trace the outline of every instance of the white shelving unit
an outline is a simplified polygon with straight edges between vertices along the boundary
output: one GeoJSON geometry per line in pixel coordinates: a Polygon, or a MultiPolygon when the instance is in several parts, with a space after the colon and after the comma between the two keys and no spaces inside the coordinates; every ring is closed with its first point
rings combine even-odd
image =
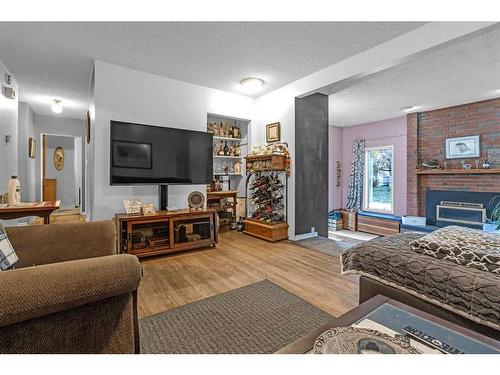
{"type": "Polygon", "coordinates": [[[230,188],[232,190],[237,190],[240,197],[244,197],[246,193],[245,188],[245,179],[242,177],[245,176],[245,162],[244,157],[249,153],[250,125],[250,120],[232,117],[219,114],[209,114],[207,116],[207,123],[227,124],[230,126],[237,126],[240,130],[240,138],[213,136],[214,145],[220,145],[221,142],[226,142],[230,145],[239,144],[240,148],[240,156],[225,156],[215,155],[213,156],[214,162],[213,171],[215,178],[229,178],[230,188]],[[240,173],[236,173],[232,171],[226,173],[223,172],[223,166],[228,165],[230,170],[233,170],[234,166],[238,161],[240,164],[240,173]]]}

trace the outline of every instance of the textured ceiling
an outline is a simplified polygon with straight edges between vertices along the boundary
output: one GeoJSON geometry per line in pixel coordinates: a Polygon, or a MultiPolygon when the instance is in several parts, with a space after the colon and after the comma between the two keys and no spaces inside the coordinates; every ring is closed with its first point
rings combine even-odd
{"type": "Polygon", "coordinates": [[[415,106],[414,111],[421,111],[446,107],[500,96],[500,28],[496,26],[479,35],[471,36],[456,42],[425,53],[397,66],[365,78],[356,84],[329,96],[329,124],[337,126],[349,126],[406,115],[400,108],[404,106],[415,106]]]}
{"type": "Polygon", "coordinates": [[[367,49],[422,26],[423,22],[324,22],[320,23],[300,22],[183,22],[169,22],[147,23],[143,22],[61,23],[23,23],[5,22],[0,24],[0,58],[14,75],[20,86],[20,99],[29,103],[38,114],[50,114],[50,100],[57,96],[63,99],[65,117],[83,118],[87,104],[91,67],[95,59],[193,83],[232,92],[238,92],[240,79],[250,76],[259,76],[267,82],[261,95],[367,49]]]}

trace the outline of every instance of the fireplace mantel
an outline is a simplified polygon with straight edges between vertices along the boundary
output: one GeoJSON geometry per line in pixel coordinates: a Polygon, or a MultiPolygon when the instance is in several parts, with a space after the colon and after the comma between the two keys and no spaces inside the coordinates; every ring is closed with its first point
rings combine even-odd
{"type": "Polygon", "coordinates": [[[458,174],[500,174],[500,168],[491,168],[489,169],[424,169],[417,169],[416,172],[417,175],[435,175],[458,174]]]}

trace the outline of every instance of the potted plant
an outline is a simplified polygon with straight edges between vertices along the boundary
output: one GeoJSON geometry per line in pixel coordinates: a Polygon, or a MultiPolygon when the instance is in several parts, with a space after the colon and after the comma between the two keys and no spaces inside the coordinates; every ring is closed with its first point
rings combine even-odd
{"type": "Polygon", "coordinates": [[[483,230],[487,232],[496,232],[500,233],[500,196],[495,196],[490,200],[489,205],[493,206],[490,216],[490,218],[487,218],[486,223],[483,224],[483,230]]]}

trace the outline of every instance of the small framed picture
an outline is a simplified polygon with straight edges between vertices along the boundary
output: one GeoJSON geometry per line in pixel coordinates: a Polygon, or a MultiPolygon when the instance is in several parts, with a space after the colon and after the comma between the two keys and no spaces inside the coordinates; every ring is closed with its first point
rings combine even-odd
{"type": "Polygon", "coordinates": [[[123,200],[123,204],[128,215],[139,215],[141,212],[142,206],[142,202],[138,200],[133,199],[129,199],[127,200],[123,200]]]}
{"type": "Polygon", "coordinates": [[[156,215],[156,211],[155,208],[153,204],[146,204],[142,205],[142,214],[146,216],[156,215]]]}
{"type": "Polygon", "coordinates": [[[266,142],[270,143],[272,142],[276,142],[280,141],[280,122],[275,122],[277,123],[273,123],[266,125],[266,142]]]}
{"type": "Polygon", "coordinates": [[[34,138],[30,137],[29,140],[29,157],[32,158],[36,158],[36,141],[34,138]]]}
{"type": "Polygon", "coordinates": [[[90,113],[88,110],[86,113],[86,138],[87,144],[90,143],[91,139],[91,124],[90,113]]]}
{"type": "Polygon", "coordinates": [[[446,159],[455,159],[459,158],[463,159],[468,158],[476,158],[480,157],[480,141],[479,134],[475,136],[471,136],[454,138],[449,138],[445,140],[445,155],[446,159]]]}

